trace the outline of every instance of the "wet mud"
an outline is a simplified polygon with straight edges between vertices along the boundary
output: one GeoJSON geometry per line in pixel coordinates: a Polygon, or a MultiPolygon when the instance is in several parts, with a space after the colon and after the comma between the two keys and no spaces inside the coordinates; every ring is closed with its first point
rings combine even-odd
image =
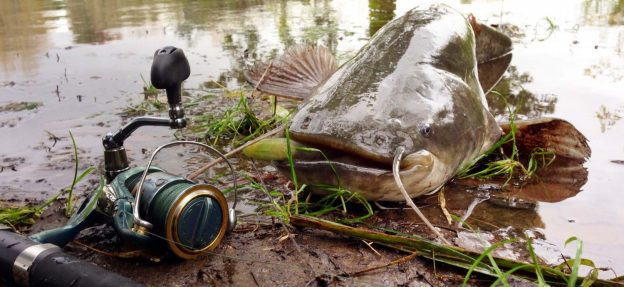
{"type": "MultiPolygon", "coordinates": [[[[107,224],[100,224],[85,230],[65,248],[67,252],[149,286],[458,286],[464,279],[465,271],[420,258],[411,258],[395,265],[390,262],[406,258],[411,254],[387,248],[377,244],[311,228],[298,228],[283,224],[277,219],[259,214],[268,198],[256,190],[248,190],[241,193],[243,211],[239,216],[239,225],[228,235],[217,249],[194,260],[185,261],[153,251],[145,251],[124,245],[111,226],[107,224]]],[[[487,226],[477,234],[467,229],[446,224],[435,196],[416,201],[435,225],[441,227],[444,234],[459,246],[470,250],[483,251],[483,238],[491,243],[510,238],[515,231],[502,231],[488,223],[497,215],[506,214],[511,222],[522,217],[532,227],[540,224],[535,211],[520,209],[510,213],[506,208],[488,206],[474,214],[469,221],[476,226],[487,226]]],[[[431,239],[435,237],[410,209],[406,209],[401,205],[396,205],[390,210],[376,210],[373,217],[365,221],[363,226],[374,226],[427,237],[431,239]]],[[[63,201],[58,201],[44,212],[40,220],[25,232],[34,233],[63,225],[66,220],[63,201]]],[[[457,195],[447,198],[448,209],[452,211],[462,212],[474,197],[466,193],[453,193],[457,195]]],[[[265,183],[271,188],[279,188],[288,185],[288,179],[277,174],[264,172],[265,183]]],[[[523,247],[508,246],[495,255],[523,261],[529,261],[528,254],[512,251],[523,247]]],[[[491,279],[472,275],[471,286],[489,286],[491,279]]],[[[528,283],[518,279],[510,279],[521,286],[528,283]]]]}
{"type": "MultiPolygon", "coordinates": [[[[464,279],[465,271],[420,258],[411,258],[398,264],[389,264],[410,254],[376,244],[312,228],[297,228],[283,223],[277,218],[262,215],[270,208],[270,199],[265,193],[247,186],[248,180],[238,182],[244,187],[240,189],[238,208],[239,223],[232,233],[228,235],[217,249],[194,260],[184,261],[154,250],[144,250],[124,244],[109,224],[103,222],[85,230],[65,248],[67,252],[150,286],[341,286],[458,286],[464,279]],[[365,271],[374,267],[380,267],[372,271],[365,271]]],[[[471,180],[455,180],[446,185],[441,193],[417,198],[416,202],[432,223],[440,229],[443,235],[459,247],[478,252],[499,241],[517,239],[494,251],[494,255],[524,262],[532,262],[526,247],[527,238],[531,239],[543,263],[556,265],[563,262],[564,257],[556,245],[550,244],[539,230],[545,228],[538,212],[539,201],[556,202],[575,195],[580,191],[575,183],[557,184],[565,192],[541,195],[541,185],[549,181],[549,168],[540,171],[540,177],[529,182],[505,185],[503,179],[485,181],[471,180]],[[446,210],[462,219],[463,224],[448,223],[441,206],[442,199],[446,210]]],[[[413,212],[400,203],[381,202],[371,217],[356,225],[381,230],[389,230],[422,236],[435,241],[435,236],[413,212]]],[[[292,192],[292,183],[269,165],[251,166],[246,161],[236,160],[236,164],[248,177],[265,184],[265,188],[288,194],[292,192]]],[[[23,231],[31,234],[63,225],[66,221],[65,213],[65,200],[54,203],[33,226],[23,231]]],[[[469,284],[476,286],[489,286],[491,279],[474,275],[469,284]]],[[[361,206],[348,204],[353,217],[366,212],[361,206]]],[[[216,183],[223,190],[232,184],[224,178],[216,183]]],[[[528,283],[518,279],[517,283],[513,286],[523,286],[528,283]]],[[[327,216],[338,219],[344,215],[337,213],[327,216]]],[[[89,182],[90,188],[95,188],[96,182],[89,182]]],[[[233,194],[229,193],[229,202],[233,201],[233,194]]],[[[556,160],[552,165],[556,169],[556,160]]]]}

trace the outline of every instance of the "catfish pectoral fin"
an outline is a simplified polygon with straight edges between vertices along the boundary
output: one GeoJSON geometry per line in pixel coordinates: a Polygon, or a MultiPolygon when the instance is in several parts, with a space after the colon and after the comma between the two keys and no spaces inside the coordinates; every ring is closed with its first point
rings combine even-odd
{"type": "Polygon", "coordinates": [[[244,71],[246,80],[263,92],[269,93],[277,96],[301,100],[308,98],[312,93],[316,87],[322,83],[332,75],[337,69],[337,65],[335,59],[331,53],[327,48],[320,46],[295,46],[269,63],[260,63],[244,71]]]}
{"type": "MultiPolygon", "coordinates": [[[[516,129],[516,144],[518,149],[521,154],[529,154],[536,148],[541,148],[554,153],[558,157],[581,161],[583,162],[591,156],[591,150],[587,142],[586,137],[571,124],[565,120],[554,118],[540,118],[528,120],[515,121],[516,129]]],[[[507,122],[500,126],[506,134],[510,131],[510,126],[507,122]]]]}

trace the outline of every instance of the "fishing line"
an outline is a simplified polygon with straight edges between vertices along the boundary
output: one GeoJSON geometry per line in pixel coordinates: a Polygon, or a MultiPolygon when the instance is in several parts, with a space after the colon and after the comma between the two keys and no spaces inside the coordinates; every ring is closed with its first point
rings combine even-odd
{"type": "Polygon", "coordinates": [[[439,237],[444,243],[448,245],[453,245],[447,241],[443,235],[435,228],[425,216],[415,204],[409,195],[404,186],[400,177],[399,170],[400,172],[400,164],[403,155],[405,151],[405,147],[398,147],[395,153],[395,156],[393,160],[392,169],[395,181],[399,188],[407,203],[416,213],[419,217],[427,226],[427,227],[433,231],[435,235],[439,237]]]}

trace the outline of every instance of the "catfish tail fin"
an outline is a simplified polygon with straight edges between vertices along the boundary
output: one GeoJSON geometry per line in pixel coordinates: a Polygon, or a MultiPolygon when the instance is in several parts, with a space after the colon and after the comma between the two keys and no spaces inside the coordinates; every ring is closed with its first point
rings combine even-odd
{"type": "MultiPolygon", "coordinates": [[[[516,145],[521,155],[529,155],[534,148],[542,148],[555,154],[554,160],[548,165],[544,166],[537,170],[536,176],[530,178],[529,181],[518,187],[509,187],[510,196],[527,200],[546,202],[558,202],[578,194],[587,181],[589,171],[582,165],[591,156],[591,150],[584,135],[571,124],[564,120],[553,118],[539,118],[535,119],[516,121],[516,145]]],[[[511,130],[509,124],[500,124],[504,132],[507,133],[511,130]]]]}
{"type": "Polygon", "coordinates": [[[485,94],[489,93],[493,87],[497,84],[510,64],[512,57],[513,44],[511,38],[490,26],[484,24],[478,23],[474,16],[470,15],[469,20],[475,35],[476,41],[475,47],[478,66],[479,81],[485,94]]]}
{"type": "Polygon", "coordinates": [[[336,71],[337,67],[336,60],[327,48],[320,46],[295,46],[269,63],[259,63],[244,72],[246,80],[263,92],[269,93],[274,95],[288,98],[301,100],[309,97],[315,88],[327,79],[336,71]]]}
{"type": "MultiPolygon", "coordinates": [[[[537,118],[539,119],[524,120],[515,122],[516,128],[516,145],[521,154],[528,154],[535,148],[542,148],[553,153],[558,157],[563,157],[567,159],[583,161],[583,162],[591,156],[591,150],[587,142],[586,137],[571,124],[565,120],[553,118],[537,118]]],[[[500,124],[504,132],[508,133],[510,129],[509,124],[500,124]]]]}

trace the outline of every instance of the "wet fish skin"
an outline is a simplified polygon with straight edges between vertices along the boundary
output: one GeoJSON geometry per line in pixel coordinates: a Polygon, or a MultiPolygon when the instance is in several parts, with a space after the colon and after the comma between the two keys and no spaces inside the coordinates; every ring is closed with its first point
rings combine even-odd
{"type": "Polygon", "coordinates": [[[408,156],[423,150],[428,151],[437,159],[435,172],[443,172],[445,175],[434,175],[441,181],[428,188],[435,188],[445,182],[462,166],[480,154],[500,137],[500,129],[487,109],[485,97],[478,80],[474,33],[467,19],[448,6],[437,5],[425,10],[414,9],[384,26],[356,56],[343,65],[315,91],[294,116],[291,122],[290,131],[292,138],[303,143],[342,151],[348,154],[389,166],[398,147],[404,147],[408,156]]]}
{"type": "MultiPolygon", "coordinates": [[[[245,73],[248,80],[260,89],[280,96],[307,99],[292,120],[289,130],[291,137],[303,145],[322,149],[325,155],[305,155],[298,152],[294,160],[298,181],[310,185],[334,185],[360,193],[370,200],[400,201],[404,199],[395,183],[390,164],[398,147],[406,148],[409,153],[402,162],[400,174],[410,196],[414,197],[435,190],[456,174],[459,169],[485,151],[500,137],[501,129],[488,111],[484,93],[490,90],[500,79],[511,61],[512,42],[506,35],[461,15],[446,5],[435,5],[427,9],[416,8],[382,28],[358,54],[335,72],[335,61],[328,56],[329,52],[319,48],[297,48],[272,62],[274,66],[263,64],[245,73]],[[294,87],[300,90],[291,96],[294,87]],[[318,75],[330,76],[326,80],[318,75]]],[[[518,125],[517,135],[529,141],[528,149],[536,142],[560,156],[584,159],[591,155],[585,137],[570,124],[558,119],[539,119],[518,125]]],[[[277,161],[276,165],[286,176],[291,175],[287,161],[277,161]]]]}

